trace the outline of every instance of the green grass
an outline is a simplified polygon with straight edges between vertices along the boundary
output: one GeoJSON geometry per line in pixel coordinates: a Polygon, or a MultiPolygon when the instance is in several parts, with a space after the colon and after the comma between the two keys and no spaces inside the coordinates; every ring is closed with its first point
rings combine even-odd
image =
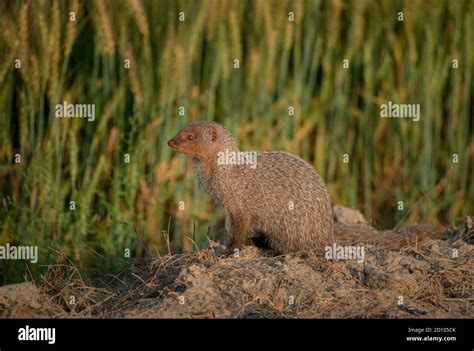
{"type": "MultiPolygon", "coordinates": [[[[218,120],[234,134],[241,149],[284,149],[310,161],[328,183],[333,201],[358,208],[369,218],[386,227],[420,221],[446,225],[473,211],[474,185],[473,93],[474,43],[474,1],[169,1],[73,1],[1,2],[0,9],[0,183],[3,199],[0,211],[0,244],[39,245],[42,265],[71,258],[80,268],[102,266],[103,259],[121,257],[128,246],[136,256],[143,253],[130,227],[112,220],[122,220],[135,225],[148,244],[160,251],[168,250],[163,232],[169,229],[172,250],[193,249],[186,236],[194,234],[197,242],[203,241],[210,225],[215,233],[223,234],[223,210],[216,210],[197,188],[189,162],[169,149],[165,142],[190,120],[218,120]],[[379,105],[389,101],[421,104],[421,122],[379,118],[379,105]],[[96,105],[96,121],[54,118],[54,105],[66,101],[70,103],[87,103],[96,105]],[[76,9],[76,22],[69,22],[69,11],[76,9]],[[397,211],[397,201],[404,201],[405,211],[397,211]],[[70,201],[76,201],[76,212],[68,211],[70,201]],[[295,22],[288,21],[288,11],[295,11],[295,22]],[[14,59],[21,59],[21,69],[14,69],[14,59]],[[452,59],[459,59],[459,69],[452,69],[452,59]],[[452,163],[452,153],[459,154],[459,164],[452,163]],[[14,164],[14,154],[21,154],[21,164],[14,164]],[[185,201],[185,211],[178,211],[178,201],[185,201]],[[185,12],[185,22],[178,22],[179,11],[185,12]],[[404,12],[404,22],[397,21],[397,12],[404,12]],[[124,69],[124,59],[131,60],[131,69],[124,69]],[[240,59],[240,69],[233,69],[234,59],[240,59]],[[350,69],[343,69],[343,59],[349,59],[350,69]],[[288,116],[288,106],[295,108],[295,116],[288,116]],[[341,162],[345,153],[351,157],[348,164],[341,162]],[[185,117],[178,114],[180,105],[185,107],[185,117]],[[124,163],[124,154],[130,154],[130,163],[124,163]],[[52,247],[64,252],[59,257],[52,247]]],[[[25,270],[24,262],[0,262],[3,281],[17,280],[25,270]]],[[[42,267],[29,265],[34,274],[42,267]]]]}

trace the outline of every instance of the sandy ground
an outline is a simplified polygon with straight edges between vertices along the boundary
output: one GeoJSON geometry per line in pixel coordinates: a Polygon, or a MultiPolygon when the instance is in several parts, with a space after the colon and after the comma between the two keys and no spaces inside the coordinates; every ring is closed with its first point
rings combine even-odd
{"type": "Polygon", "coordinates": [[[198,252],[186,254],[172,254],[135,262],[117,275],[106,275],[93,282],[83,279],[74,267],[52,266],[40,281],[4,286],[0,288],[0,315],[4,317],[42,317],[65,318],[77,317],[186,318],[473,318],[474,245],[468,244],[465,236],[467,229],[461,225],[457,228],[446,229],[443,239],[426,241],[420,245],[408,245],[398,250],[370,245],[366,246],[364,262],[353,260],[327,260],[321,255],[309,251],[275,257],[270,251],[248,246],[242,250],[239,257],[218,258],[216,254],[224,247],[212,241],[198,252]]]}

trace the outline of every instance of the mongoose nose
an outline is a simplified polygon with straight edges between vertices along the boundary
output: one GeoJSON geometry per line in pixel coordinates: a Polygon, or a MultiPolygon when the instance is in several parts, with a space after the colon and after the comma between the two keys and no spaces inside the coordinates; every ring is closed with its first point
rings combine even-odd
{"type": "Polygon", "coordinates": [[[175,143],[173,139],[172,139],[167,142],[167,143],[169,147],[171,147],[175,146],[175,143]]]}

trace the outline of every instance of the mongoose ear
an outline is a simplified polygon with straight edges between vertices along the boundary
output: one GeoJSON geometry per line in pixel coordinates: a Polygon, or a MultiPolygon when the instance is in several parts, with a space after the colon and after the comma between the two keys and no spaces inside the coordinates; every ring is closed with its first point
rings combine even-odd
{"type": "Polygon", "coordinates": [[[211,126],[211,139],[214,143],[217,140],[218,132],[216,127],[215,126],[211,126]]]}

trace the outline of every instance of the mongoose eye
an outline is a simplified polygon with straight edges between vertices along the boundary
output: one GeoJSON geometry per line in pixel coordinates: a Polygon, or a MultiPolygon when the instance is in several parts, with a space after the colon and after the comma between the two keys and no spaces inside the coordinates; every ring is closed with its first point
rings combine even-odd
{"type": "Polygon", "coordinates": [[[190,134],[187,136],[187,140],[193,140],[194,139],[194,135],[190,134]]]}

